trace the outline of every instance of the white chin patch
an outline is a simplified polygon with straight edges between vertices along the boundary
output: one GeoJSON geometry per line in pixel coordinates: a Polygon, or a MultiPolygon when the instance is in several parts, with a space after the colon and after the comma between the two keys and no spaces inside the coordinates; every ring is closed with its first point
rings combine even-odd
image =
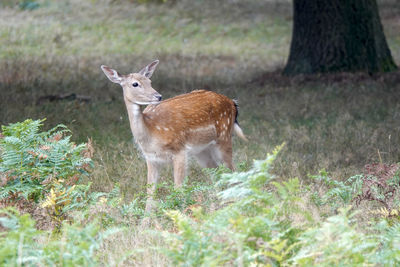
{"type": "Polygon", "coordinates": [[[135,103],[139,105],[145,105],[156,104],[161,103],[159,101],[147,102],[142,102],[136,101],[135,103]]]}

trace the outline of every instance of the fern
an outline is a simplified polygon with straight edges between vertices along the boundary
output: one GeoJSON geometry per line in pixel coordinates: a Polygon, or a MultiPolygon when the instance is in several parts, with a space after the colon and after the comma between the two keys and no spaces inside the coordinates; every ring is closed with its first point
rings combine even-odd
{"type": "Polygon", "coordinates": [[[178,211],[170,211],[166,214],[172,219],[178,231],[178,234],[164,233],[170,246],[164,251],[176,265],[195,266],[206,266],[237,265],[241,266],[270,264],[277,266],[289,259],[296,249],[297,236],[302,232],[292,222],[288,214],[292,213],[301,214],[305,213],[296,202],[299,202],[299,181],[294,179],[280,183],[274,181],[274,177],[270,172],[273,162],[282,146],[280,146],[264,160],[255,161],[252,169],[246,172],[222,174],[217,186],[222,188],[218,195],[224,207],[208,215],[203,213],[201,209],[194,208],[192,217],[187,216],[178,211]],[[277,190],[270,190],[273,186],[277,190]]]}
{"type": "Polygon", "coordinates": [[[250,195],[264,195],[264,192],[262,190],[264,186],[275,178],[269,171],[279,151],[283,148],[284,144],[282,144],[275,149],[272,154],[268,154],[267,158],[264,160],[255,160],[254,163],[253,168],[246,172],[234,173],[225,173],[221,175],[221,179],[217,182],[217,186],[221,188],[226,186],[226,189],[220,192],[218,195],[223,201],[229,201],[243,199],[250,195]]]}
{"type": "Polygon", "coordinates": [[[377,248],[377,242],[373,235],[367,235],[355,229],[354,221],[351,219],[352,215],[348,213],[350,208],[345,209],[340,209],[340,214],[329,217],[322,225],[311,228],[304,232],[300,237],[301,248],[298,252],[296,256],[292,258],[293,262],[297,265],[302,266],[365,266],[371,264],[370,258],[373,256],[377,248]]]}
{"type": "Polygon", "coordinates": [[[0,199],[4,199],[9,197],[13,194],[18,194],[26,198],[32,199],[37,202],[45,196],[51,189],[53,181],[67,181],[73,177],[78,177],[82,175],[87,175],[87,166],[92,164],[91,158],[81,156],[86,147],[85,143],[77,145],[70,141],[71,136],[65,135],[70,132],[65,125],[60,124],[48,131],[40,132],[44,120],[33,120],[29,119],[22,122],[15,123],[7,126],[2,126],[2,131],[4,138],[0,139],[0,174],[4,177],[5,183],[1,189],[0,194],[0,199]]]}
{"type": "Polygon", "coordinates": [[[326,187],[326,190],[322,196],[319,196],[316,192],[314,195],[314,199],[316,204],[321,205],[329,204],[332,209],[337,209],[338,207],[347,205],[351,203],[356,195],[360,192],[363,183],[361,175],[356,175],[349,178],[345,181],[338,181],[330,178],[328,174],[325,170],[321,170],[318,175],[308,176],[312,179],[319,182],[326,187]]]}
{"type": "Polygon", "coordinates": [[[380,249],[371,257],[371,261],[378,265],[385,266],[400,266],[400,251],[399,247],[400,241],[400,222],[393,225],[390,225],[387,220],[382,220],[376,225],[374,230],[377,231],[376,238],[380,249]]]}

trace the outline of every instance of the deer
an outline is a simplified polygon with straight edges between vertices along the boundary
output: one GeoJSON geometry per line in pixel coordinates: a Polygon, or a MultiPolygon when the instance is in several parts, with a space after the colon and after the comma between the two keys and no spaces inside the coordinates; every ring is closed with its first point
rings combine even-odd
{"type": "Polygon", "coordinates": [[[102,65],[101,69],[111,82],[119,84],[123,90],[123,97],[128,114],[132,134],[146,161],[147,169],[147,199],[145,211],[149,213],[154,205],[152,197],[163,165],[172,163],[174,182],[175,187],[181,187],[185,177],[189,158],[195,158],[202,168],[215,168],[223,162],[229,169],[234,170],[232,159],[232,133],[235,132],[242,140],[247,140],[238,122],[238,107],[237,102],[221,94],[205,90],[195,90],[189,93],[179,95],[162,101],[162,97],[151,85],[151,78],[159,62],[155,60],[136,73],[122,75],[108,66],[102,65]],[[142,110],[141,106],[148,106],[142,110]]]}

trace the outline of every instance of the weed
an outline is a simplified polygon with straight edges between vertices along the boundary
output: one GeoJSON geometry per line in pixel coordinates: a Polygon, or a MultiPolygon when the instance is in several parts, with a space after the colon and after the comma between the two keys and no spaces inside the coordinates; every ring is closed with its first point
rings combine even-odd
{"type": "Polygon", "coordinates": [[[67,224],[63,224],[58,237],[52,236],[51,232],[40,231],[35,228],[35,221],[31,218],[29,214],[20,215],[16,210],[10,208],[0,210],[0,224],[5,228],[11,230],[4,233],[0,236],[0,264],[3,266],[28,265],[74,266],[97,266],[99,263],[96,258],[96,254],[105,238],[117,232],[116,228],[105,231],[100,231],[99,225],[93,222],[83,226],[76,224],[71,225],[67,224]]]}
{"type": "Polygon", "coordinates": [[[299,192],[298,180],[294,179],[285,183],[273,183],[274,177],[268,172],[281,147],[278,147],[272,155],[268,155],[266,160],[255,161],[253,168],[246,172],[236,173],[226,173],[221,175],[220,185],[229,184],[227,188],[218,193],[220,200],[225,203],[224,207],[208,214],[204,213],[201,208],[193,208],[193,219],[177,211],[170,211],[166,213],[173,220],[177,229],[177,233],[166,233],[167,242],[171,244],[169,248],[164,249],[174,264],[194,266],[238,265],[243,266],[253,264],[272,264],[277,265],[282,263],[290,257],[295,249],[296,237],[298,233],[296,226],[292,225],[288,219],[290,213],[300,213],[304,215],[305,211],[300,209],[297,203],[300,199],[296,196],[299,192]],[[277,190],[273,193],[265,189],[268,184],[275,186],[277,190]]]}
{"type": "Polygon", "coordinates": [[[361,201],[371,201],[380,203],[387,210],[389,215],[391,215],[393,209],[399,208],[399,203],[398,199],[400,186],[400,177],[399,179],[400,168],[398,164],[393,164],[389,165],[387,164],[380,163],[376,164],[370,164],[365,166],[365,171],[362,177],[362,183],[361,192],[357,195],[355,199],[358,205],[361,201]]]}

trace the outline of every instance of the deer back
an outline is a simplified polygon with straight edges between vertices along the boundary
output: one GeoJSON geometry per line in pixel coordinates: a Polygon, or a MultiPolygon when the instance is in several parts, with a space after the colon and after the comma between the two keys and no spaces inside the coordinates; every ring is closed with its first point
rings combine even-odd
{"type": "Polygon", "coordinates": [[[173,151],[179,151],[185,147],[206,145],[212,142],[218,143],[231,142],[231,136],[236,113],[237,112],[233,101],[227,97],[216,93],[204,90],[197,90],[190,93],[177,96],[173,98],[163,101],[157,105],[149,105],[143,112],[143,118],[151,136],[160,140],[165,149],[173,151]]]}

